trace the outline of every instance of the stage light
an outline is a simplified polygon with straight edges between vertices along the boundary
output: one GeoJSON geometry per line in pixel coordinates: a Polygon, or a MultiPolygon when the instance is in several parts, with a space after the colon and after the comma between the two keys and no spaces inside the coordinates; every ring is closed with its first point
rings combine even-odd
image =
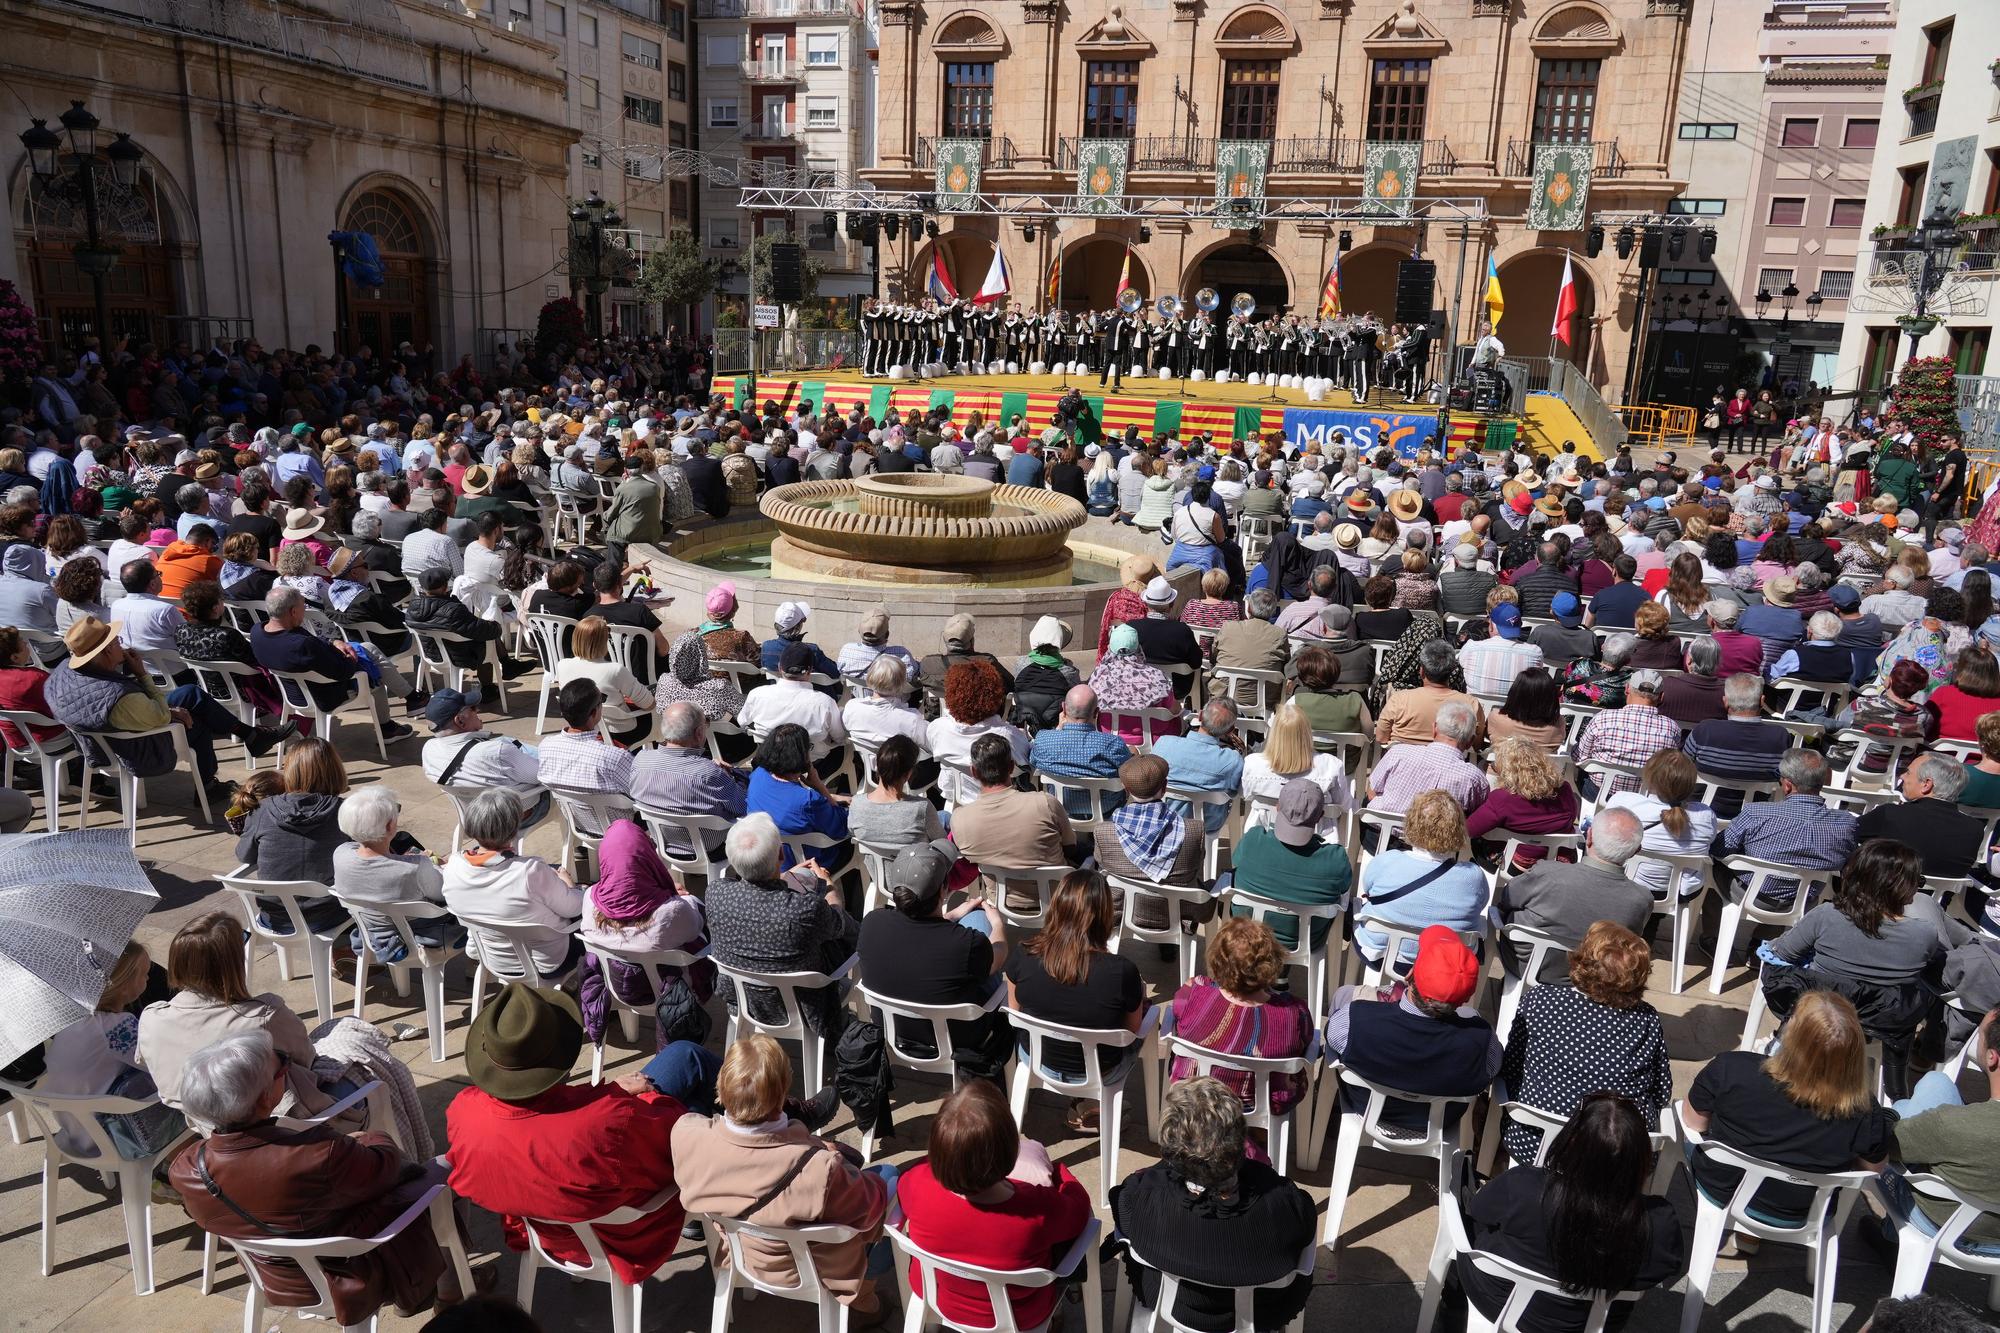
{"type": "Polygon", "coordinates": [[[1715,253],[1717,242],[1717,232],[1711,228],[1706,228],[1700,231],[1697,240],[1697,255],[1704,262],[1711,260],[1715,253]]]}
{"type": "Polygon", "coordinates": [[[938,225],[935,220],[927,219],[924,224],[924,229],[927,236],[932,239],[936,239],[940,234],[938,225]]]}
{"type": "Polygon", "coordinates": [[[899,215],[894,213],[887,213],[882,216],[881,223],[881,229],[886,238],[893,242],[898,238],[901,224],[899,215]]]}
{"type": "Polygon", "coordinates": [[[839,221],[836,213],[829,211],[823,214],[822,224],[826,238],[830,240],[836,237],[839,231],[839,221]]]}
{"type": "Polygon", "coordinates": [[[1026,241],[1033,242],[1037,239],[1037,229],[1033,221],[1023,225],[1023,236],[1026,241]]]}
{"type": "Polygon", "coordinates": [[[861,239],[863,232],[862,215],[852,212],[846,215],[845,230],[848,239],[857,241],[861,239]]]}
{"type": "Polygon", "coordinates": [[[1628,224],[1620,227],[1615,238],[1615,246],[1617,255],[1621,260],[1629,258],[1637,238],[1634,228],[1628,224]]]}
{"type": "Polygon", "coordinates": [[[1353,238],[1351,230],[1343,229],[1338,233],[1338,248],[1343,253],[1351,250],[1353,243],[1353,238]]]}
{"type": "Polygon", "coordinates": [[[1142,224],[1138,230],[1138,238],[1141,244],[1150,243],[1153,234],[1149,226],[1142,224]]]}
{"type": "Polygon", "coordinates": [[[1601,224],[1593,224],[1588,228],[1586,244],[1586,256],[1594,258],[1601,254],[1605,241],[1605,230],[1601,224]]]}
{"type": "Polygon", "coordinates": [[[1666,244],[1667,254],[1670,259],[1677,261],[1681,259],[1684,250],[1686,238],[1686,228],[1678,226],[1669,229],[1666,238],[1666,244]]]}

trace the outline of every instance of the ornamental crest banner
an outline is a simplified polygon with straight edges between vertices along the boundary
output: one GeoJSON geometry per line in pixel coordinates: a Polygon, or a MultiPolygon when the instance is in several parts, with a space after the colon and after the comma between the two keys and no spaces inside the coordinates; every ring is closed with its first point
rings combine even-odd
{"type": "Polygon", "coordinates": [[[1122,139],[1093,139],[1080,140],[1077,153],[1077,196],[1081,212],[1088,214],[1109,214],[1120,210],[1130,159],[1130,142],[1122,139]]]}
{"type": "Polygon", "coordinates": [[[1365,146],[1365,205],[1368,211],[1388,211],[1400,216],[1410,214],[1421,161],[1421,143],[1405,141],[1368,141],[1365,146]]]}
{"type": "Polygon", "coordinates": [[[1531,194],[1526,223],[1532,229],[1548,231],[1577,231],[1585,226],[1590,174],[1594,155],[1592,143],[1586,141],[1570,143],[1543,143],[1534,145],[1531,194]]]}
{"type": "Polygon", "coordinates": [[[1218,226],[1232,226],[1226,217],[1232,210],[1241,209],[1254,217],[1262,213],[1272,144],[1268,141],[1238,140],[1218,140],[1216,154],[1215,206],[1219,215],[1218,226]]]}
{"type": "Polygon", "coordinates": [[[974,138],[945,138],[937,141],[935,146],[936,164],[934,185],[939,213],[954,213],[969,210],[974,206],[978,195],[986,140],[974,138]]]}

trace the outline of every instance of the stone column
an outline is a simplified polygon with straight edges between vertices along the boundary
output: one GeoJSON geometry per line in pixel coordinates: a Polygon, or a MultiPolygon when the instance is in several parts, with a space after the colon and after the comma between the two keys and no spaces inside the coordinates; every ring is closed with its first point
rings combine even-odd
{"type": "Polygon", "coordinates": [[[880,100],[876,110],[877,162],[884,168],[913,166],[916,143],[916,91],[921,81],[918,77],[918,46],[922,29],[919,0],[880,0],[881,33],[878,49],[878,89],[902,92],[899,105],[880,100]]]}
{"type": "Polygon", "coordinates": [[[1059,133],[1059,97],[1063,0],[1022,0],[1023,24],[1010,35],[1018,41],[1016,57],[1005,64],[1005,77],[1020,81],[1019,93],[1007,92],[1006,99],[1019,133],[1014,134],[1018,165],[1024,169],[1053,170],[1056,164],[1059,133]]]}

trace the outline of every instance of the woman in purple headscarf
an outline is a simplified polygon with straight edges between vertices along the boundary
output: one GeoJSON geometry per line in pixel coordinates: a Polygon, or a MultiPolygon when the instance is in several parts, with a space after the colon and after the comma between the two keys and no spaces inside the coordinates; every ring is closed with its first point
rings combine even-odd
{"type": "MultiPolygon", "coordinates": [[[[619,819],[608,827],[599,848],[600,879],[586,890],[579,935],[587,945],[600,944],[631,951],[654,952],[665,950],[697,951],[707,943],[702,902],[678,889],[665,862],[644,830],[630,819],[619,819]]],[[[584,970],[582,1001],[586,1030],[594,1043],[602,1041],[608,1004],[603,988],[607,983],[623,1002],[649,1006],[656,998],[644,970],[614,959],[592,956],[584,970]]],[[[712,986],[712,969],[698,965],[686,979],[704,1003],[712,986]]],[[[662,967],[661,975],[670,981],[683,975],[682,969],[662,967]]],[[[670,1039],[663,1031],[662,1046],[670,1039]]]]}

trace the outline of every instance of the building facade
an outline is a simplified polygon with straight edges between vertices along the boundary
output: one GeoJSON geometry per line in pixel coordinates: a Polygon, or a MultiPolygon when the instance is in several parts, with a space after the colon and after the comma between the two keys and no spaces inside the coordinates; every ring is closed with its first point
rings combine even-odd
{"type": "Polygon", "coordinates": [[[1011,0],[961,5],[882,0],[882,116],[874,181],[887,190],[931,190],[938,141],[969,137],[986,141],[981,190],[1074,196],[1078,142],[1109,137],[1130,143],[1126,197],[1212,195],[1218,141],[1249,139],[1270,143],[1266,196],[1343,198],[1358,209],[1370,142],[1418,145],[1417,200],[1466,199],[1486,214],[1462,244],[1449,226],[1275,221],[1254,232],[1204,219],[1155,225],[1146,219],[961,215],[938,218],[943,235],[886,244],[883,263],[889,292],[919,296],[937,244],[962,287],[977,288],[998,245],[1020,300],[1037,306],[1059,255],[1062,305],[1077,309],[1108,306],[1129,252],[1131,282],[1147,295],[1249,291],[1265,310],[1315,311],[1324,275],[1339,254],[1344,308],[1392,316],[1400,261],[1420,253],[1438,264],[1434,308],[1447,311],[1461,342],[1474,336],[1489,257],[1497,269],[1507,304],[1500,331],[1514,356],[1546,356],[1566,249],[1575,265],[1580,308],[1567,354],[1599,385],[1621,383],[1635,319],[1632,261],[1586,253],[1585,230],[1531,230],[1527,218],[1537,144],[1589,145],[1588,209],[1662,210],[1679,191],[1669,161],[1688,38],[1688,0],[1284,0],[1280,3],[1011,0]]]}
{"type": "Polygon", "coordinates": [[[1882,141],[1871,170],[1863,213],[1864,235],[1855,291],[1843,324],[1834,389],[1872,400],[1911,354],[1950,357],[1962,375],[2000,374],[1993,338],[2000,284],[2000,24],[1990,5],[1942,0],[1902,0],[1878,113],[1882,141]],[[1922,312],[1936,324],[1913,339],[1902,323],[1916,316],[1913,278],[1924,269],[1919,228],[1928,218],[1957,222],[1960,244],[1931,252],[1931,270],[1945,273],[1922,312]]]}
{"type": "MultiPolygon", "coordinates": [[[[830,185],[854,183],[858,171],[871,163],[874,141],[874,47],[871,11],[858,0],[694,0],[698,27],[696,54],[697,134],[702,153],[807,170],[830,185]]],[[[741,323],[748,279],[746,255],[756,236],[793,232],[820,270],[815,306],[823,318],[842,318],[849,298],[873,291],[869,249],[847,237],[838,219],[826,214],[740,213],[738,190],[710,184],[699,192],[702,235],[706,256],[726,266],[716,302],[724,320],[741,323]]]]}
{"type": "Polygon", "coordinates": [[[1693,17],[1694,48],[1682,87],[1672,164],[1687,190],[1666,209],[1716,232],[1712,262],[1691,251],[1664,259],[1649,306],[1653,338],[1640,397],[1705,405],[1715,387],[1830,381],[1862,236],[1864,197],[1879,130],[1879,105],[1895,23],[1893,0],[1776,0],[1760,5],[1701,0],[1693,17]]]}
{"type": "MultiPolygon", "coordinates": [[[[426,0],[297,0],[287,4],[169,5],[156,0],[0,0],[0,76],[18,97],[23,131],[31,114],[54,124],[74,98],[99,116],[105,136],[125,131],[146,153],[131,190],[99,171],[106,238],[121,249],[108,281],[111,333],[159,343],[251,335],[268,346],[337,345],[340,285],[347,285],[345,345],[433,347],[442,366],[494,339],[496,330],[532,329],[539,305],[560,290],[558,242],[567,205],[569,129],[552,48],[523,24],[426,0]],[[327,233],[338,228],[370,232],[381,253],[384,284],[366,290],[337,275],[327,233]]],[[[51,342],[74,347],[95,330],[95,300],[74,255],[87,236],[78,188],[67,179],[44,188],[10,134],[0,275],[13,279],[37,308],[51,342]]]]}
{"type": "MultiPolygon", "coordinates": [[[[692,147],[691,13],[686,0],[499,0],[510,7],[517,27],[531,28],[559,51],[557,65],[578,143],[569,153],[569,191],[578,200],[595,193],[617,208],[624,224],[621,239],[639,262],[659,244],[670,227],[693,227],[695,182],[666,170],[667,155],[692,147]]],[[[661,332],[662,312],[626,286],[614,286],[605,298],[606,328],[626,332],[661,332]]]]}

